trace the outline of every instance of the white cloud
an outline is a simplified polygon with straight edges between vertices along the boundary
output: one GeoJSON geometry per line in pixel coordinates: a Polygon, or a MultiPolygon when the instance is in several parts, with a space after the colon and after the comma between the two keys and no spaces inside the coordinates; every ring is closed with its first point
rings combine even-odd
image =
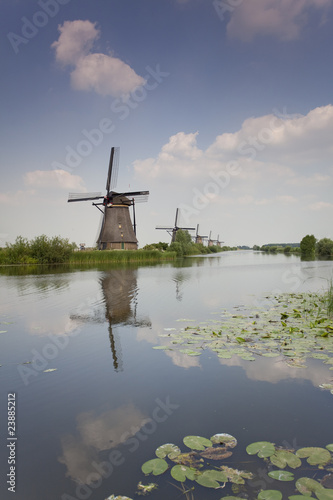
{"type": "Polygon", "coordinates": [[[77,189],[83,192],[87,191],[86,190],[82,179],[80,176],[74,175],[64,170],[59,169],[55,170],[46,171],[38,170],[26,173],[24,177],[24,181],[26,185],[31,186],[35,188],[48,188],[69,190],[70,189],[77,189]]]}
{"type": "Polygon", "coordinates": [[[136,88],[145,84],[145,79],[135,73],[135,71],[127,64],[112,55],[93,52],[93,45],[100,35],[95,23],[88,21],[77,20],[75,21],[65,21],[63,25],[59,27],[60,34],[59,39],[50,46],[55,49],[56,60],[61,64],[75,66],[71,73],[71,85],[76,90],[94,90],[97,94],[106,95],[119,96],[123,94],[127,94],[135,90],[136,88]]]}
{"type": "Polygon", "coordinates": [[[203,151],[197,147],[197,138],[198,132],[187,134],[183,132],[179,132],[169,138],[169,142],[162,147],[161,151],[156,159],[150,158],[143,160],[138,160],[134,162],[135,171],[139,174],[151,178],[155,178],[159,177],[168,178],[175,176],[178,178],[192,178],[202,171],[202,165],[203,151]]]}
{"type": "Polygon", "coordinates": [[[318,202],[311,204],[309,208],[312,210],[318,211],[323,210],[327,211],[329,208],[329,210],[333,209],[333,203],[328,202],[318,201],[318,202]]]}
{"type": "Polygon", "coordinates": [[[66,65],[75,65],[79,59],[89,54],[93,46],[93,42],[99,37],[99,31],[96,27],[96,23],[92,23],[89,21],[75,20],[77,21],[65,21],[63,25],[57,26],[60,33],[59,39],[50,46],[55,49],[56,59],[59,63],[66,65]]]}
{"type": "Polygon", "coordinates": [[[232,13],[231,18],[227,26],[227,33],[230,38],[237,39],[244,41],[251,41],[257,36],[268,36],[275,37],[283,41],[288,41],[296,39],[300,37],[302,30],[307,24],[311,16],[311,9],[316,8],[319,12],[322,11],[323,20],[324,20],[327,10],[332,4],[332,0],[253,0],[249,1],[245,0],[235,7],[232,13]]]}

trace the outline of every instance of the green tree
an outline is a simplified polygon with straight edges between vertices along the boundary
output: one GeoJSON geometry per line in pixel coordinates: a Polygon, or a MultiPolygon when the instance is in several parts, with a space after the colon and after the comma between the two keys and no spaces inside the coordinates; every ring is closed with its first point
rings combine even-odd
{"type": "Polygon", "coordinates": [[[301,253],[302,256],[308,256],[306,257],[312,256],[315,254],[316,244],[316,239],[314,235],[306,235],[301,241],[300,245],[301,253]]]}
{"type": "Polygon", "coordinates": [[[327,238],[323,238],[317,242],[317,247],[316,247],[318,255],[320,256],[331,257],[333,256],[333,242],[331,239],[327,238]]]}

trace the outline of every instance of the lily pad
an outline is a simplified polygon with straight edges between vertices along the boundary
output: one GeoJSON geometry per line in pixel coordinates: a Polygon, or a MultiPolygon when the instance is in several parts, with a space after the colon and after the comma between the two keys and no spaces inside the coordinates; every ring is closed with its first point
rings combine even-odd
{"type": "Polygon", "coordinates": [[[319,500],[333,500],[333,489],[327,489],[323,488],[322,490],[316,490],[315,494],[319,500]]]}
{"type": "Polygon", "coordinates": [[[168,465],[166,461],[160,458],[156,458],[158,459],[153,459],[148,461],[143,464],[141,468],[143,473],[145,474],[149,474],[151,473],[155,475],[159,475],[164,473],[168,468],[168,465]]]}
{"type": "Polygon", "coordinates": [[[226,447],[233,448],[237,445],[237,441],[236,438],[229,434],[225,433],[218,433],[220,434],[216,434],[210,438],[211,442],[214,444],[222,444],[226,446],[226,447]]]}
{"type": "Polygon", "coordinates": [[[282,493],[278,490],[262,490],[258,495],[258,500],[282,500],[282,493]]]}
{"type": "Polygon", "coordinates": [[[220,487],[220,482],[224,483],[227,482],[227,477],[222,471],[212,470],[205,470],[196,478],[196,482],[202,486],[210,488],[216,488],[220,487]]]}
{"type": "Polygon", "coordinates": [[[117,495],[112,494],[112,495],[106,498],[105,500],[133,500],[130,498],[125,496],[117,495]]]}
{"type": "Polygon", "coordinates": [[[140,481],[137,486],[138,491],[138,495],[146,495],[150,493],[154,490],[158,488],[158,485],[155,483],[150,483],[146,485],[142,484],[142,482],[140,481]]]}
{"type": "Polygon", "coordinates": [[[181,451],[179,447],[173,444],[169,443],[168,443],[161,446],[156,449],[155,453],[158,458],[165,458],[167,455],[171,460],[178,456],[181,452],[181,451]]]}
{"type": "Polygon", "coordinates": [[[333,452],[333,444],[330,444],[325,447],[330,451],[333,452]]]}
{"type": "Polygon", "coordinates": [[[323,489],[324,489],[322,485],[320,483],[313,479],[305,477],[301,477],[303,478],[298,479],[295,484],[298,491],[303,495],[307,496],[311,496],[312,492],[316,493],[316,491],[323,489]]]}
{"type": "Polygon", "coordinates": [[[325,465],[331,461],[331,456],[328,450],[323,448],[315,447],[305,447],[297,450],[296,455],[301,458],[307,458],[307,462],[311,465],[325,465]]]}
{"type": "Polygon", "coordinates": [[[58,370],[55,368],[51,369],[48,369],[44,370],[44,373],[47,373],[52,372],[58,370]]]}
{"type": "Polygon", "coordinates": [[[281,481],[292,481],[294,478],[294,476],[292,472],[281,470],[277,470],[269,472],[268,471],[268,476],[274,479],[281,481]]]}
{"type": "Polygon", "coordinates": [[[178,464],[173,467],[172,468],[170,472],[172,477],[176,480],[180,482],[185,482],[186,480],[187,479],[194,480],[197,474],[197,470],[183,465],[178,464]]]}
{"type": "Polygon", "coordinates": [[[199,450],[203,450],[207,447],[208,447],[212,446],[212,442],[208,439],[200,436],[186,436],[183,440],[184,444],[188,447],[192,449],[199,450]]]}
{"type": "Polygon", "coordinates": [[[271,457],[275,452],[275,447],[273,443],[262,441],[264,442],[256,442],[251,444],[247,446],[246,450],[249,455],[253,455],[257,454],[259,458],[264,458],[271,457]]]}
{"type": "Polygon", "coordinates": [[[295,469],[301,466],[302,464],[301,460],[297,456],[290,452],[286,450],[276,450],[274,456],[273,454],[270,458],[271,463],[277,467],[281,468],[279,469],[284,469],[287,465],[292,468],[295,469]]]}

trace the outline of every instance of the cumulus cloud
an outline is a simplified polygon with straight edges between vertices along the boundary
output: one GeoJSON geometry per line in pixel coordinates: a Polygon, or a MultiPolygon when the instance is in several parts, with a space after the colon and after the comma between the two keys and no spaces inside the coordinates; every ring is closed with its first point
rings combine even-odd
{"type": "MultiPolygon", "coordinates": [[[[150,183],[151,193],[157,192],[168,201],[175,199],[181,200],[177,206],[181,208],[184,222],[191,226],[203,215],[207,213],[207,223],[219,213],[225,222],[229,217],[237,228],[241,220],[258,212],[267,220],[285,219],[292,209],[293,217],[289,220],[308,220],[311,216],[311,224],[316,224],[315,220],[316,213],[324,215],[331,209],[332,165],[333,105],[328,105],[311,110],[305,115],[270,114],[246,119],[234,133],[226,132],[218,136],[205,150],[200,148],[198,132],[189,133],[181,132],[171,136],[155,157],[135,161],[134,166],[137,176],[150,183]]],[[[275,225],[270,223],[273,232],[275,225]]],[[[156,225],[160,223],[156,217],[156,225]]]]}
{"type": "Polygon", "coordinates": [[[57,170],[46,171],[38,170],[26,173],[24,177],[24,181],[26,185],[31,186],[35,188],[48,188],[69,190],[70,189],[78,189],[85,193],[86,189],[82,179],[80,176],[74,175],[64,170],[59,169],[57,170]]]}
{"type": "Polygon", "coordinates": [[[71,73],[71,85],[76,90],[94,91],[99,94],[117,96],[130,93],[138,87],[145,84],[145,79],[140,76],[127,64],[110,54],[106,54],[93,52],[94,42],[100,37],[100,31],[96,28],[96,24],[89,21],[77,20],[73,21],[65,21],[63,25],[59,26],[60,36],[51,46],[55,51],[56,61],[65,66],[73,66],[71,73]]]}
{"type": "Polygon", "coordinates": [[[332,0],[252,0],[242,2],[232,10],[231,18],[227,26],[227,34],[230,38],[237,39],[244,41],[251,41],[257,36],[268,36],[275,37],[283,41],[288,41],[296,39],[300,37],[302,29],[306,26],[311,16],[311,10],[315,9],[323,15],[323,20],[327,10],[332,4],[332,0]]]}

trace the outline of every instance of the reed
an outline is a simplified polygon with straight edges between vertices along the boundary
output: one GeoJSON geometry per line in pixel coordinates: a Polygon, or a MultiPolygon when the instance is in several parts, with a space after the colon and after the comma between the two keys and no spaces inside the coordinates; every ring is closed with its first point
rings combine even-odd
{"type": "Polygon", "coordinates": [[[333,279],[331,279],[328,290],[327,295],[327,310],[328,316],[333,316],[333,279]]]}
{"type": "Polygon", "coordinates": [[[106,250],[100,251],[96,250],[88,251],[78,251],[71,254],[69,261],[69,263],[81,264],[88,263],[94,264],[101,263],[109,263],[144,262],[156,262],[168,260],[173,260],[177,257],[175,252],[162,252],[155,250],[106,250]]]}

